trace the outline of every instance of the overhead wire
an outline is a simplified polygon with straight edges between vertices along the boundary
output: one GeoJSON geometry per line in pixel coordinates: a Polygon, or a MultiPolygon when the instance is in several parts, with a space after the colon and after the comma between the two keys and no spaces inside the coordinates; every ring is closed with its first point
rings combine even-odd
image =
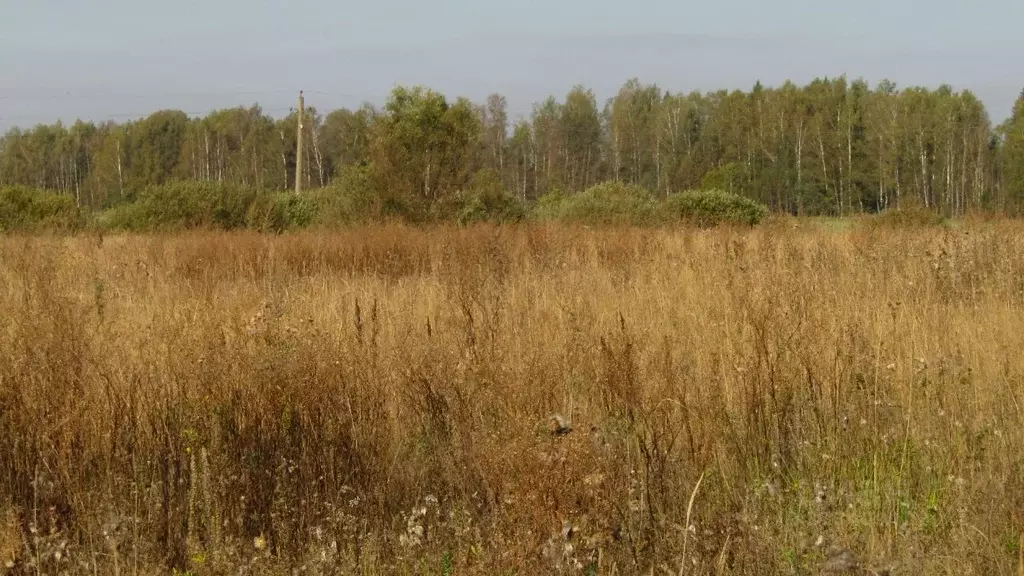
{"type": "MultiPolygon", "coordinates": [[[[66,100],[109,99],[142,99],[146,98],[191,97],[248,96],[260,96],[276,94],[296,94],[300,91],[296,89],[251,90],[170,91],[132,92],[117,91],[107,92],[33,88],[31,89],[15,89],[5,94],[0,93],[0,100],[32,100],[43,99],[66,100]],[[61,94],[53,94],[53,92],[64,92],[61,94]]],[[[304,93],[336,97],[355,98],[364,98],[372,96],[341,92],[318,90],[303,90],[304,93]]]]}
{"type": "MultiPolygon", "coordinates": [[[[298,89],[246,90],[172,91],[159,91],[128,93],[124,92],[66,91],[62,94],[52,94],[58,90],[43,88],[29,88],[0,94],[0,101],[24,101],[57,100],[77,101],[92,100],[139,100],[143,99],[164,100],[174,98],[214,98],[292,94],[298,94],[298,89]]],[[[71,116],[58,113],[44,114],[0,114],[0,123],[24,121],[59,121],[71,116]]],[[[111,120],[146,117],[152,114],[153,110],[146,112],[116,112],[104,114],[88,114],[88,119],[92,121],[111,120]]],[[[305,94],[335,98],[358,99],[370,100],[374,97],[343,92],[320,90],[302,90],[305,94]]],[[[243,104],[210,107],[202,111],[184,111],[187,116],[203,116],[214,112],[248,106],[243,104]]],[[[268,108],[260,106],[261,110],[266,113],[291,112],[295,107],[278,107],[268,108]]],[[[174,108],[161,105],[164,110],[174,108]]],[[[311,107],[315,107],[315,103],[311,103],[311,107]]]]}
{"type": "MultiPolygon", "coordinates": [[[[147,112],[125,113],[117,113],[101,115],[93,115],[90,120],[83,121],[110,120],[138,118],[144,118],[155,113],[155,111],[147,112]]],[[[62,116],[50,114],[48,115],[0,115],[0,122],[10,120],[21,120],[60,121],[64,119],[62,116]]],[[[230,110],[239,107],[226,107],[212,108],[202,111],[195,111],[173,110],[182,112],[189,117],[196,117],[205,116],[219,111],[230,110]]],[[[265,113],[287,112],[295,109],[286,107],[265,108],[261,107],[261,111],[265,113]]]]}
{"type": "Polygon", "coordinates": [[[16,99],[27,100],[87,100],[91,99],[120,100],[175,97],[244,96],[248,95],[257,96],[283,93],[287,91],[254,91],[250,92],[172,92],[127,94],[119,93],[76,93],[68,92],[64,94],[38,95],[0,95],[0,100],[12,100],[16,99]]]}

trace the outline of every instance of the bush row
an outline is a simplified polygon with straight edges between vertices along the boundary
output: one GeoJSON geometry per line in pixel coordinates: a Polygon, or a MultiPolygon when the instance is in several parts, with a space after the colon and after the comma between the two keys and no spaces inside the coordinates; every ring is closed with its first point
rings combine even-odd
{"type": "Polygon", "coordinates": [[[45,230],[67,231],[76,229],[84,225],[84,217],[78,209],[72,196],[43,192],[21,186],[0,187],[0,232],[20,230],[28,231],[45,230]]]}
{"type": "Polygon", "coordinates": [[[716,190],[696,190],[671,194],[664,198],[657,198],[645,188],[614,182],[609,182],[597,185],[577,194],[569,195],[558,193],[545,196],[537,205],[536,214],[539,219],[588,224],[610,224],[655,225],[681,222],[700,227],[709,227],[723,225],[743,225],[750,226],[758,224],[769,214],[766,207],[752,200],[738,195],[716,190]]]}
{"type": "Polygon", "coordinates": [[[483,221],[510,223],[529,219],[591,225],[630,225],[645,226],[681,223],[704,227],[722,225],[756,225],[767,216],[767,208],[747,198],[719,191],[689,191],[658,197],[642,187],[613,182],[602,183],[576,194],[551,193],[530,206],[506,193],[498,180],[482,175],[463,193],[433,203],[428,207],[365,192],[370,188],[359,173],[351,173],[331,187],[311,190],[299,195],[288,192],[266,193],[228,184],[201,182],[176,182],[140,191],[132,201],[92,214],[81,213],[70,196],[18,187],[0,189],[0,230],[72,230],[87,226],[103,230],[149,231],[201,228],[210,229],[252,229],[267,232],[277,232],[314,226],[328,227],[394,219],[412,222],[455,221],[463,225],[483,221]]]}

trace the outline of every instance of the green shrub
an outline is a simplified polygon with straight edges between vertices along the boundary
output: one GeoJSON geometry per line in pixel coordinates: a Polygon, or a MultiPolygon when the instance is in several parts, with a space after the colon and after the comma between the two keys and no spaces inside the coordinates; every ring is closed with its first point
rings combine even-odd
{"type": "Polygon", "coordinates": [[[261,192],[230,184],[207,182],[177,182],[145,189],[133,203],[114,206],[97,215],[95,221],[99,228],[141,231],[147,230],[204,228],[227,229],[247,228],[267,232],[279,232],[316,225],[328,227],[372,220],[380,213],[379,202],[370,191],[364,169],[355,168],[344,170],[330,187],[308,190],[298,195],[291,192],[261,192]]]}
{"type": "Polygon", "coordinates": [[[301,195],[299,196],[288,194],[285,201],[285,212],[288,225],[288,228],[305,228],[312,224],[316,219],[319,211],[319,207],[314,200],[301,195]]]}
{"type": "Polygon", "coordinates": [[[264,194],[258,195],[248,209],[246,217],[246,224],[248,228],[263,232],[280,232],[288,229],[287,203],[286,192],[277,194],[264,194]]]}
{"type": "Polygon", "coordinates": [[[537,218],[543,220],[555,220],[568,223],[589,224],[616,224],[647,225],[655,223],[659,220],[657,204],[652,194],[644,188],[616,182],[605,182],[575,194],[567,194],[557,191],[546,195],[540,199],[535,209],[537,218]]]}
{"type": "Polygon", "coordinates": [[[748,198],[735,194],[718,190],[697,190],[672,194],[665,200],[665,210],[671,218],[703,227],[709,227],[726,224],[752,226],[760,223],[769,213],[766,207],[748,198]]]}
{"type": "Polygon", "coordinates": [[[313,210],[309,223],[326,228],[349,225],[370,220],[373,209],[372,205],[359,198],[354,197],[339,187],[331,186],[324,188],[308,191],[304,195],[313,210]]]}
{"type": "Polygon", "coordinates": [[[70,231],[80,228],[84,222],[81,213],[70,195],[60,194],[54,192],[34,189],[22,186],[0,187],[0,231],[31,230],[43,230],[70,231]]]}
{"type": "Polygon", "coordinates": [[[731,191],[739,183],[743,181],[746,170],[743,164],[734,162],[729,163],[709,170],[703,177],[700,184],[700,189],[705,190],[722,190],[731,191]]]}
{"type": "Polygon", "coordinates": [[[479,222],[512,223],[522,221],[526,215],[526,210],[521,202],[502,191],[497,193],[489,192],[482,192],[471,195],[465,201],[458,215],[459,224],[468,224],[479,222]]]}
{"type": "Polygon", "coordinates": [[[216,194],[216,203],[214,211],[213,226],[224,229],[233,229],[245,227],[247,222],[246,218],[250,207],[259,193],[254,189],[230,185],[221,185],[207,190],[216,194]]]}
{"type": "Polygon", "coordinates": [[[144,224],[146,220],[145,207],[140,203],[127,203],[116,205],[94,214],[92,225],[101,230],[141,230],[145,228],[144,224]]]}
{"type": "Polygon", "coordinates": [[[467,189],[448,199],[434,203],[430,210],[429,219],[436,221],[449,221],[454,220],[463,225],[481,222],[510,223],[521,221],[525,218],[526,212],[522,203],[507,193],[497,174],[489,169],[474,174],[473,180],[467,189]]]}
{"type": "Polygon", "coordinates": [[[291,192],[282,193],[267,193],[257,195],[250,206],[246,218],[246,224],[249,228],[263,232],[272,232],[279,233],[287,230],[307,227],[316,219],[318,211],[316,199],[307,194],[297,195],[291,192]]]}
{"type": "Polygon", "coordinates": [[[249,211],[258,194],[253,190],[230,184],[213,182],[175,182],[148,188],[143,191],[133,205],[114,207],[111,214],[102,216],[97,220],[112,228],[135,230],[207,228],[230,229],[240,228],[246,225],[249,211]]]}
{"type": "Polygon", "coordinates": [[[373,189],[368,169],[364,167],[344,167],[329,186],[304,193],[314,210],[309,223],[323,227],[334,227],[376,220],[381,211],[381,203],[373,189]]]}

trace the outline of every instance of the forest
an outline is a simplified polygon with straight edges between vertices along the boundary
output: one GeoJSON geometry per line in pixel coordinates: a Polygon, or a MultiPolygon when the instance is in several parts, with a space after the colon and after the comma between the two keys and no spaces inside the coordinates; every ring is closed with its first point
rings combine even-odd
{"type": "Polygon", "coordinates": [[[484,181],[525,206],[551,193],[572,194],[609,180],[644,188],[657,198],[685,190],[720,190],[745,196],[780,214],[843,216],[914,204],[950,218],[972,213],[1016,215],[1024,209],[1024,93],[1006,122],[994,123],[982,102],[968,90],[958,92],[949,86],[901,88],[887,80],[872,88],[866,81],[841,78],[815,80],[807,85],[755,86],[749,91],[675,93],[632,79],[604,103],[583,85],[534,105],[530,118],[511,119],[505,97],[494,93],[483,103],[451,98],[425,87],[396,87],[384,105],[321,112],[311,100],[304,117],[302,166],[296,166],[297,113],[274,119],[257,105],[213,111],[201,119],[176,110],[160,110],[140,120],[43,124],[9,130],[0,141],[0,186],[22,186],[72,197],[77,207],[90,212],[132,203],[147,189],[179,181],[226,183],[256,191],[292,190],[298,170],[307,188],[328,188],[366,195],[409,211],[423,211],[470,192],[484,181]]]}

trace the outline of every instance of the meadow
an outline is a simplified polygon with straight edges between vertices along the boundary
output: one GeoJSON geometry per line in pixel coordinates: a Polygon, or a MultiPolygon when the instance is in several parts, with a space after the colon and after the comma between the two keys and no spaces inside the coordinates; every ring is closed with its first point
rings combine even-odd
{"type": "Polygon", "coordinates": [[[599,228],[561,224],[430,226],[375,225],[340,231],[264,235],[252,231],[0,236],[0,570],[12,574],[427,574],[752,574],[1015,574],[1024,567],[1024,224],[1009,220],[955,226],[821,226],[805,220],[774,220],[755,228],[599,228]]]}

